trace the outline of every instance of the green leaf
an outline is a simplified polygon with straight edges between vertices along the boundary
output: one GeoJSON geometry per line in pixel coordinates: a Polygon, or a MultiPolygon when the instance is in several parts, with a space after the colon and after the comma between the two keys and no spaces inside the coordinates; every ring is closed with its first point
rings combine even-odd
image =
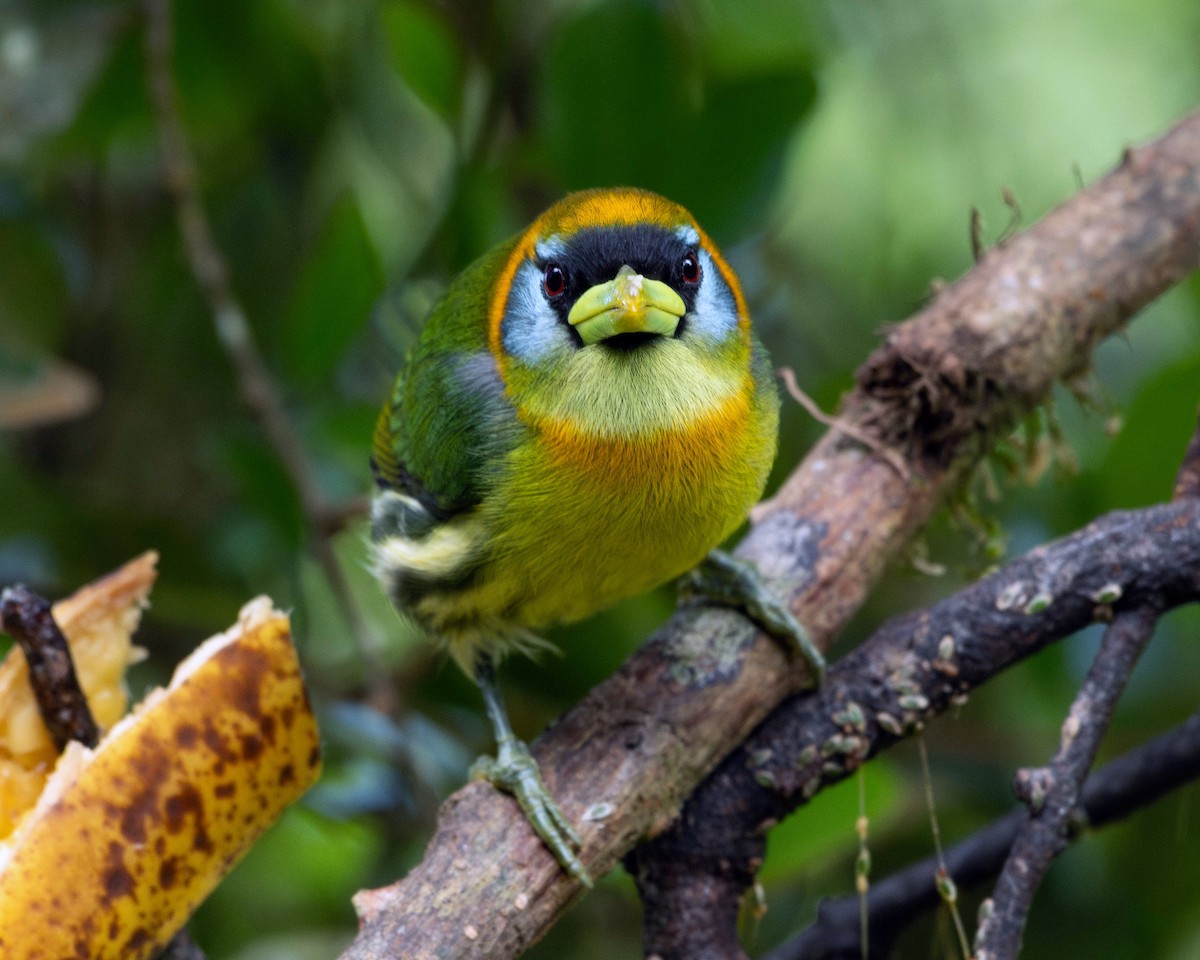
{"type": "Polygon", "coordinates": [[[52,350],[60,346],[68,307],[68,290],[62,262],[53,247],[51,238],[41,224],[0,220],[0,325],[8,337],[16,333],[26,343],[52,350]]]}
{"type": "Polygon", "coordinates": [[[544,80],[541,84],[543,126],[552,164],[573,188],[615,185],[643,186],[669,193],[674,168],[693,159],[679,148],[686,139],[692,112],[682,80],[688,72],[682,42],[666,29],[665,19],[648,4],[622,2],[603,5],[576,18],[551,40],[544,80]]]}
{"type": "Polygon", "coordinates": [[[1123,427],[1111,446],[1102,471],[1107,493],[1106,500],[1127,509],[1161,502],[1170,498],[1173,482],[1196,422],[1197,386],[1200,382],[1200,353],[1194,353],[1185,359],[1167,367],[1147,381],[1137,392],[1128,410],[1123,427]]]}
{"type": "Polygon", "coordinates": [[[703,36],[679,31],[666,14],[647,4],[622,2],[597,6],[570,23],[553,39],[541,88],[544,136],[551,165],[571,188],[628,184],[657,191],[687,206],[708,230],[723,239],[759,229],[768,198],[772,195],[791,132],[812,107],[816,86],[807,56],[746,57],[744,62],[714,42],[711,47],[724,52],[715,57],[703,36]]]}
{"type": "Polygon", "coordinates": [[[326,380],[353,338],[362,328],[372,306],[384,287],[383,273],[373,246],[370,241],[357,205],[343,197],[331,209],[320,238],[301,274],[284,333],[284,349],[288,366],[297,378],[310,384],[326,380]]]}
{"type": "MultiPolygon", "coordinates": [[[[770,832],[765,862],[759,876],[764,883],[785,879],[800,871],[811,871],[821,859],[846,856],[857,848],[856,820],[859,815],[857,773],[838,784],[821,792],[770,832]]],[[[866,769],[866,809],[872,836],[882,836],[887,827],[900,812],[901,782],[887,758],[874,758],[866,769]]],[[[847,885],[852,884],[852,875],[847,872],[847,885]]]]}
{"type": "Polygon", "coordinates": [[[393,64],[409,87],[431,108],[445,119],[453,118],[459,111],[463,73],[462,55],[449,28],[439,16],[422,5],[404,0],[392,0],[381,7],[379,16],[393,64]]]}

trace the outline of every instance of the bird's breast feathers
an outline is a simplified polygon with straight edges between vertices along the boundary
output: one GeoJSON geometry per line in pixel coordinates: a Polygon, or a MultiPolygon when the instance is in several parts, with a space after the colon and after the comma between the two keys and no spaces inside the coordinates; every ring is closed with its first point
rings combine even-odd
{"type": "Polygon", "coordinates": [[[774,456],[776,406],[762,401],[748,372],[723,391],[697,393],[681,407],[679,399],[690,395],[682,386],[674,402],[661,405],[613,394],[593,384],[599,417],[556,416],[554,407],[520,413],[530,429],[529,441],[515,446],[472,518],[473,546],[462,548],[480,562],[472,578],[454,590],[430,591],[411,607],[417,617],[456,646],[487,642],[486,636],[509,627],[535,627],[576,620],[675,577],[691,567],[740,524],[762,490],[774,456]],[[625,404],[625,416],[612,412],[625,404]]]}

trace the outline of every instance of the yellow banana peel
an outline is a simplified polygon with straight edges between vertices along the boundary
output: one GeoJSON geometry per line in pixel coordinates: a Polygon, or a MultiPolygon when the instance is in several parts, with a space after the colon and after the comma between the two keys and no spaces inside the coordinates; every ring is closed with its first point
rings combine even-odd
{"type": "MultiPolygon", "coordinates": [[[[145,654],[131,642],[156,576],[157,554],[148,552],[54,604],[53,617],[69,641],[77,675],[97,724],[103,730],[112,727],[127,711],[128,699],[124,678],[127,667],[145,654]]],[[[14,648],[0,665],[0,842],[10,835],[23,815],[34,806],[57,760],[58,752],[40,714],[29,681],[25,657],[14,648]]]]}
{"type": "MultiPolygon", "coordinates": [[[[69,743],[33,805],[7,840],[0,839],[0,956],[36,960],[140,960],[156,954],[265,829],[315,781],[320,769],[319,739],[285,616],[262,596],[246,605],[231,629],[205,642],[178,667],[168,688],[156,690],[108,732],[94,750],[69,743]]],[[[153,576],[153,557],[144,557],[112,576],[126,575],[124,616],[81,616],[80,623],[134,624],[153,576]]],[[[3,735],[15,736],[21,757],[28,760],[33,742],[24,723],[4,725],[5,706],[0,700],[0,769],[20,767],[3,735]]],[[[59,621],[71,642],[84,689],[89,693],[82,649],[77,650],[70,617],[59,621]]],[[[125,630],[124,652],[109,651],[105,662],[128,664],[133,651],[125,630]]],[[[18,696],[16,684],[5,689],[8,663],[0,667],[0,696],[18,696]]]]}

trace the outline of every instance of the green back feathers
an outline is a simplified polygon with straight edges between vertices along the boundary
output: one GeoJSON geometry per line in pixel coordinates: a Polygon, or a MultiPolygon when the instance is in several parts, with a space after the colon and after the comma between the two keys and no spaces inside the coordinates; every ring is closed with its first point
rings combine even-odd
{"type": "Polygon", "coordinates": [[[485,468],[496,448],[510,438],[514,417],[486,341],[487,311],[493,282],[512,248],[511,241],[483,256],[456,278],[430,315],[377,420],[374,438],[374,462],[377,476],[390,486],[423,495],[441,510],[450,513],[471,507],[480,500],[485,468]]]}
{"type": "Polygon", "coordinates": [[[403,468],[396,441],[401,429],[399,410],[403,389],[403,373],[396,378],[390,392],[376,420],[372,441],[372,468],[376,479],[392,489],[401,489],[402,485],[403,468]]]}

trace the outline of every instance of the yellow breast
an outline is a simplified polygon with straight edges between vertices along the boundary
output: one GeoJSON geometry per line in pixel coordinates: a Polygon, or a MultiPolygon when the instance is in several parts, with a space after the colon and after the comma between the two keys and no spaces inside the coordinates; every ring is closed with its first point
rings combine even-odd
{"type": "Polygon", "coordinates": [[[560,425],[545,431],[513,476],[520,489],[510,489],[507,514],[496,526],[501,532],[495,539],[498,563],[511,564],[524,581],[515,618],[528,625],[574,620],[649,589],[688,570],[738,526],[761,493],[774,453],[774,430],[753,422],[749,397],[742,393],[684,428],[633,438],[597,438],[560,425]]]}
{"type": "Polygon", "coordinates": [[[557,421],[536,424],[536,440],[513,451],[503,476],[476,514],[487,534],[489,561],[470,587],[454,594],[429,598],[425,615],[440,622],[457,656],[468,657],[473,646],[495,641],[497,631],[574,621],[686,572],[739,525],[763,489],[774,455],[776,409],[753,404],[750,383],[708,412],[675,429],[666,429],[633,437],[598,436],[557,421]]]}

